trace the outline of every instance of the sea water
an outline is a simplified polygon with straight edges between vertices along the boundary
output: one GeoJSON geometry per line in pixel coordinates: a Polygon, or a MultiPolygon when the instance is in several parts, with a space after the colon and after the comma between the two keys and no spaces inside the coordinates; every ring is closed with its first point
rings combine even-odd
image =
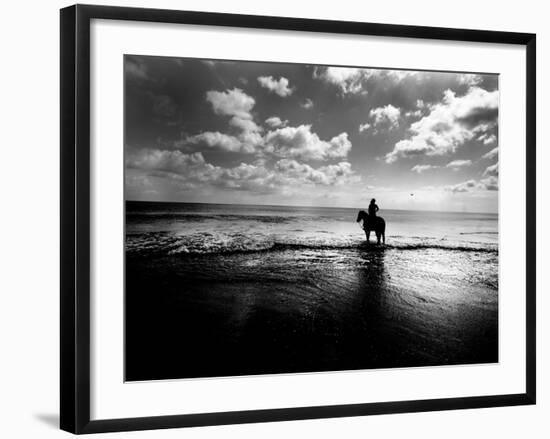
{"type": "Polygon", "coordinates": [[[386,245],[377,245],[373,232],[367,245],[364,231],[356,220],[359,209],[318,207],[126,202],[126,330],[127,380],[133,380],[402,367],[472,364],[498,361],[498,216],[494,214],[379,210],[386,223],[386,245]]]}
{"type": "MultiPolygon", "coordinates": [[[[358,209],[317,207],[168,203],[128,202],[126,214],[127,251],[140,253],[155,252],[171,254],[196,254],[250,252],[296,246],[315,248],[350,248],[364,244],[365,236],[360,223],[356,222],[358,209]]],[[[389,248],[413,249],[434,248],[453,250],[485,250],[493,252],[498,251],[498,215],[485,213],[429,212],[422,211],[383,210],[378,213],[386,220],[386,243],[389,248]]],[[[371,232],[371,239],[375,241],[375,235],[371,232]]]]}

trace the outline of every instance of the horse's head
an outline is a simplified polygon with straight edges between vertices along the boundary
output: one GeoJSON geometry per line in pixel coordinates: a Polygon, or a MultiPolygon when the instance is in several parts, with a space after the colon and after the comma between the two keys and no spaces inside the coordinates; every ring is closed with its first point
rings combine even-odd
{"type": "Polygon", "coordinates": [[[357,222],[358,222],[362,220],[366,220],[368,217],[368,213],[362,210],[360,211],[359,212],[356,221],[357,222]]]}

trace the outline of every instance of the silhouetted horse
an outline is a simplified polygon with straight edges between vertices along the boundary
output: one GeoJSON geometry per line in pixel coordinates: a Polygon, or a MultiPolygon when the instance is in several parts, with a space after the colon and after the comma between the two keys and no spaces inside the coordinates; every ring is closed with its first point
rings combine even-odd
{"type": "Polygon", "coordinates": [[[362,210],[358,214],[356,222],[363,220],[363,228],[366,235],[367,243],[369,242],[370,234],[371,230],[375,232],[377,239],[377,243],[380,244],[381,236],[384,244],[385,244],[385,228],[386,226],[385,221],[382,217],[376,216],[373,217],[368,215],[368,213],[362,210]]]}

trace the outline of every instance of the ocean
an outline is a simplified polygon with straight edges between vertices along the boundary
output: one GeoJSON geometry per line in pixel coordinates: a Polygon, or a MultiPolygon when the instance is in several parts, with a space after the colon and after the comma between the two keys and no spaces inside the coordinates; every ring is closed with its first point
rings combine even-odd
{"type": "Polygon", "coordinates": [[[498,361],[498,216],[494,214],[379,210],[386,223],[386,245],[377,245],[373,232],[367,245],[363,230],[356,220],[359,209],[312,207],[138,202],[126,202],[126,380],[144,380],[265,374],[489,363],[498,361]]]}

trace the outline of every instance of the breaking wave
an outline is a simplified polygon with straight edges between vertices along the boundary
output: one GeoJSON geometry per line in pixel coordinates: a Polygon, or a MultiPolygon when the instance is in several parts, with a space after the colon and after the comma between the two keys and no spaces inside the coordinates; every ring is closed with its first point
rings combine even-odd
{"type": "Polygon", "coordinates": [[[162,232],[149,232],[151,233],[129,234],[126,238],[126,251],[129,256],[194,255],[225,255],[235,253],[245,253],[275,251],[302,250],[358,250],[381,251],[385,249],[400,250],[437,250],[492,253],[498,253],[498,245],[477,242],[449,241],[442,239],[415,237],[388,237],[386,245],[367,244],[361,239],[340,237],[336,239],[302,238],[295,238],[287,236],[271,237],[260,234],[234,234],[226,235],[211,233],[196,233],[189,235],[179,235],[162,232]]]}

